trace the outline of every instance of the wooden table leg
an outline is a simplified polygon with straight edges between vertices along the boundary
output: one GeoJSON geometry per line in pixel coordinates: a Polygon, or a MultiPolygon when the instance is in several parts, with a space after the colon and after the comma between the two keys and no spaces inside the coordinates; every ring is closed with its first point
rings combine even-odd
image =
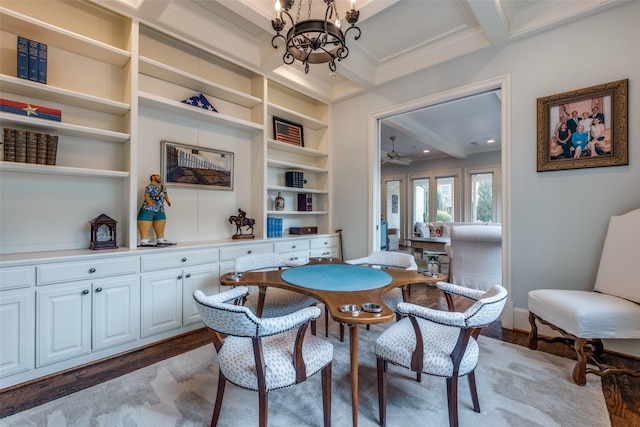
{"type": "Polygon", "coordinates": [[[357,427],[358,423],[358,325],[349,325],[350,351],[351,382],[352,402],[352,423],[353,427],[357,427]]]}
{"type": "Polygon", "coordinates": [[[258,302],[256,310],[256,316],[258,317],[262,317],[262,314],[264,306],[266,295],[267,287],[265,286],[259,286],[259,291],[258,302]]]}

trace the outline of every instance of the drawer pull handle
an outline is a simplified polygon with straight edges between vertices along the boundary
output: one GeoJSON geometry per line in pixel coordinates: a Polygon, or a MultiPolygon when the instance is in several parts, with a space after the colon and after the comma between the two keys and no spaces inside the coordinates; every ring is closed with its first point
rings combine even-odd
{"type": "Polygon", "coordinates": [[[180,275],[176,278],[178,279],[182,279],[183,277],[183,275],[180,275]]]}
{"type": "Polygon", "coordinates": [[[187,258],[185,257],[181,259],[181,262],[186,262],[187,260],[187,258]]]}
{"type": "Polygon", "coordinates": [[[296,247],[296,245],[292,245],[292,249],[295,249],[296,247]]]}
{"type": "Polygon", "coordinates": [[[324,242],[324,245],[327,245],[328,243],[329,242],[324,242]]]}
{"type": "Polygon", "coordinates": [[[83,296],[84,295],[89,294],[89,290],[86,289],[82,291],[83,296]]]}
{"type": "Polygon", "coordinates": [[[247,254],[251,254],[252,252],[252,250],[248,250],[247,253],[247,254]]]}
{"type": "Polygon", "coordinates": [[[94,268],[90,268],[89,271],[89,273],[95,273],[96,271],[96,269],[94,268]]]}
{"type": "Polygon", "coordinates": [[[191,276],[191,274],[186,274],[186,278],[190,278],[191,276]]]}
{"type": "Polygon", "coordinates": [[[102,292],[103,289],[101,287],[97,287],[99,288],[96,288],[96,291],[97,293],[102,292]]]}

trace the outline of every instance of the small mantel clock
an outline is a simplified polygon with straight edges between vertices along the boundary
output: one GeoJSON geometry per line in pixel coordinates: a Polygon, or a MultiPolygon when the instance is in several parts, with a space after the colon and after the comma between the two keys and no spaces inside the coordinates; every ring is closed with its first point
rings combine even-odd
{"type": "Polygon", "coordinates": [[[90,221],[91,227],[91,240],[90,249],[94,250],[105,249],[117,249],[116,238],[116,227],[117,221],[116,221],[104,214],[102,214],[90,221]]]}

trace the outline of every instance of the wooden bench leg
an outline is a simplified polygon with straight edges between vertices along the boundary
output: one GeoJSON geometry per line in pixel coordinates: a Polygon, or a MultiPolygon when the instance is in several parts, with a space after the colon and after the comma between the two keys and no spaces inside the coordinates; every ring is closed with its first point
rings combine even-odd
{"type": "Polygon", "coordinates": [[[587,340],[583,338],[576,338],[574,341],[574,349],[576,352],[578,360],[574,368],[572,377],[575,383],[579,385],[586,385],[586,372],[587,356],[585,353],[584,347],[587,343],[587,340]]]}

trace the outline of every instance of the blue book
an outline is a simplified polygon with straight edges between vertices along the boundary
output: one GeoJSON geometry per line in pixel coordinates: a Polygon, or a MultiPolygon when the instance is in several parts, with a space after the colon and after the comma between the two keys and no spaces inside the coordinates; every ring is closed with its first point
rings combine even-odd
{"type": "Polygon", "coordinates": [[[47,44],[42,43],[38,43],[38,82],[45,84],[47,83],[47,44]]]}
{"type": "Polygon", "coordinates": [[[28,40],[28,79],[32,81],[38,81],[38,42],[32,40],[28,40]]]}
{"type": "Polygon", "coordinates": [[[18,36],[17,41],[17,77],[19,78],[28,79],[28,39],[18,36]]]}

